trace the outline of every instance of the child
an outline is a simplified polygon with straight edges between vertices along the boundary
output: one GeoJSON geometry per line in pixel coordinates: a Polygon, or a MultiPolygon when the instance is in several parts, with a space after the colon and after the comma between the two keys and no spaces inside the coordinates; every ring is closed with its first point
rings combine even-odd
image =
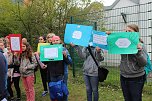
{"type": "Polygon", "coordinates": [[[31,47],[28,42],[23,42],[22,45],[22,52],[20,58],[21,58],[20,61],[20,71],[22,79],[23,84],[25,89],[26,94],[26,98],[27,100],[25,101],[35,101],[35,97],[34,82],[34,69],[37,65],[37,63],[34,55],[32,51],[31,47]]]}
{"type": "MultiPolygon", "coordinates": [[[[135,54],[121,54],[120,72],[120,78],[121,86],[123,94],[125,101],[142,101],[142,90],[143,92],[144,83],[146,79],[145,70],[144,72],[144,67],[147,63],[147,57],[144,51],[145,51],[144,47],[143,47],[140,42],[137,46],[138,52],[135,54]]],[[[139,30],[138,26],[134,24],[129,24],[131,25],[127,25],[126,30],[126,32],[139,32],[139,30]]],[[[109,32],[107,32],[107,34],[112,34],[109,32]]]]}
{"type": "MultiPolygon", "coordinates": [[[[51,61],[47,63],[48,73],[48,77],[49,83],[53,82],[57,82],[61,80],[63,80],[64,76],[64,72],[65,64],[66,66],[72,62],[72,60],[69,54],[68,55],[68,50],[65,48],[63,48],[63,60],[59,61],[51,61]]],[[[67,101],[67,96],[69,96],[64,94],[63,98],[62,99],[54,98],[51,97],[52,91],[51,93],[51,89],[49,86],[50,93],[50,97],[52,101],[67,101]]],[[[52,44],[61,44],[61,41],[59,36],[53,36],[52,39],[52,44]]]]}
{"type": "Polygon", "coordinates": [[[17,93],[17,97],[16,101],[20,101],[21,100],[20,96],[21,98],[20,94],[21,96],[20,86],[19,88],[20,75],[19,68],[20,64],[19,59],[19,54],[17,53],[12,53],[10,49],[10,45],[7,44],[7,47],[8,51],[6,55],[8,57],[6,57],[8,64],[8,72],[7,87],[8,91],[10,95],[12,101],[14,98],[14,96],[12,88],[12,86],[13,82],[17,93]]]}
{"type": "MultiPolygon", "coordinates": [[[[40,66],[40,72],[43,85],[44,91],[42,92],[42,96],[46,96],[47,92],[48,94],[47,83],[47,70],[46,65],[43,64],[40,60],[39,56],[39,52],[37,52],[39,51],[35,52],[35,55],[38,62],[40,66]]],[[[45,43],[46,39],[44,36],[40,36],[39,39],[39,43],[45,43]]]]}

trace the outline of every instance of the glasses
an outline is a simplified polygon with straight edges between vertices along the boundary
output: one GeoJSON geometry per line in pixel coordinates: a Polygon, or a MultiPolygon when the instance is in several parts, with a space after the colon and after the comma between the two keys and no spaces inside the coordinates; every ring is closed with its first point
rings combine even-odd
{"type": "Polygon", "coordinates": [[[127,30],[126,32],[133,32],[131,30],[127,30]]]}

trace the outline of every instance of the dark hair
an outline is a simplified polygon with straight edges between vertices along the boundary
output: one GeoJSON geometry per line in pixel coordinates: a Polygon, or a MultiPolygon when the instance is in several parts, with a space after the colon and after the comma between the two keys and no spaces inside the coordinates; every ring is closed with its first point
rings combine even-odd
{"type": "Polygon", "coordinates": [[[45,36],[39,36],[39,38],[41,37],[45,40],[43,41],[46,41],[46,37],[45,36]]]}
{"type": "Polygon", "coordinates": [[[128,27],[135,31],[135,32],[139,32],[139,27],[135,24],[131,24],[126,26],[128,27]]]}

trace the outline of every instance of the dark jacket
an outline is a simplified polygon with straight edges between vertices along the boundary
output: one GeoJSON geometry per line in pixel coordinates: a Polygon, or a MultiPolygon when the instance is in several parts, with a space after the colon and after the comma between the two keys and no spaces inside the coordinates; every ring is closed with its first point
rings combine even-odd
{"type": "Polygon", "coordinates": [[[4,99],[3,98],[7,97],[7,69],[8,69],[6,60],[3,54],[1,48],[0,50],[0,100],[4,99]]]}
{"type": "MultiPolygon", "coordinates": [[[[44,62],[42,63],[47,64],[48,78],[48,82],[52,81],[51,80],[50,78],[52,77],[63,76],[65,71],[65,64],[70,64],[72,62],[71,57],[68,56],[66,57],[65,58],[63,54],[63,60],[57,61],[52,61],[44,62]]],[[[62,50],[67,50],[65,48],[62,50]]]]}

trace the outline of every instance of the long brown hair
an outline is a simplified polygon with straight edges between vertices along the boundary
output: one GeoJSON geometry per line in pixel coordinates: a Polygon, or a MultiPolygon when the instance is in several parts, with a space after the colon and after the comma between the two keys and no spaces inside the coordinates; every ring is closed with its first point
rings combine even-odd
{"type": "Polygon", "coordinates": [[[139,27],[135,24],[131,24],[126,26],[128,27],[135,31],[135,32],[139,32],[139,27]]]}
{"type": "Polygon", "coordinates": [[[31,58],[32,57],[32,53],[33,51],[31,45],[27,42],[22,42],[22,44],[26,46],[26,49],[23,53],[22,51],[21,58],[24,56],[27,58],[31,58]]]}

